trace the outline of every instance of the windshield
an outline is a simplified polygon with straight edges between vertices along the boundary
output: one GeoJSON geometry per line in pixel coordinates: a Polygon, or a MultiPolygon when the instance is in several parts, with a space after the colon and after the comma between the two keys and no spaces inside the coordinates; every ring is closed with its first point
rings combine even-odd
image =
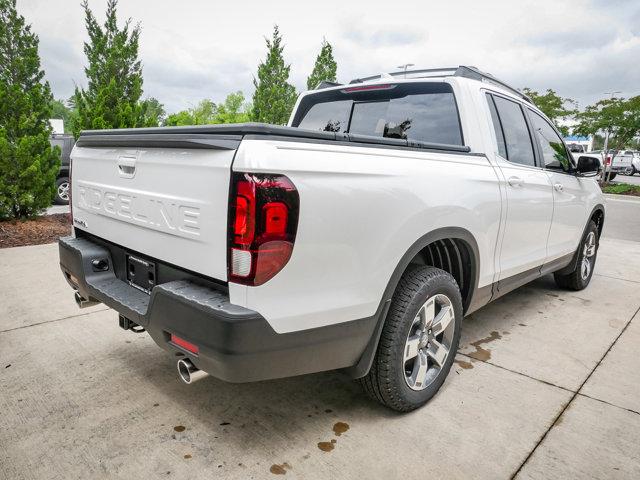
{"type": "Polygon", "coordinates": [[[294,118],[292,126],[306,129],[367,135],[381,137],[414,140],[432,143],[455,145],[464,145],[456,102],[451,86],[444,82],[433,83],[349,86],[339,90],[311,94],[303,98],[294,118]]]}

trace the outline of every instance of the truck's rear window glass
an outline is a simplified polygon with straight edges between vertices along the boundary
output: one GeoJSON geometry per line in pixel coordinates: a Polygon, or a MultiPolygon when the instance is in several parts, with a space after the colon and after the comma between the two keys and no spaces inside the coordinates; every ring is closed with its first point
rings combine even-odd
{"type": "Polygon", "coordinates": [[[296,127],[315,130],[342,132],[390,138],[407,139],[439,144],[464,145],[455,98],[450,85],[445,83],[425,83],[423,84],[401,84],[389,85],[377,90],[349,91],[350,86],[343,89],[309,95],[302,100],[292,125],[296,127]]]}
{"type": "Polygon", "coordinates": [[[337,132],[346,132],[348,125],[352,101],[350,100],[344,100],[342,101],[328,102],[315,104],[307,113],[299,127],[314,130],[337,132]]]}

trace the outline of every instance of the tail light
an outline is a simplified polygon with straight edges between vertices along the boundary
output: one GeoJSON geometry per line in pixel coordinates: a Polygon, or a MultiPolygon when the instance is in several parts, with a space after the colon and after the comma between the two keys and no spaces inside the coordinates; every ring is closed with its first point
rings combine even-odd
{"type": "Polygon", "coordinates": [[[607,156],[605,161],[606,165],[610,165],[611,164],[611,160],[612,160],[610,156],[607,156]]]}
{"type": "Polygon", "coordinates": [[[294,185],[286,176],[273,174],[233,173],[229,208],[229,230],[230,234],[228,262],[229,280],[236,283],[254,286],[263,284],[284,268],[292,253],[297,228],[299,207],[299,195],[294,185]]]}

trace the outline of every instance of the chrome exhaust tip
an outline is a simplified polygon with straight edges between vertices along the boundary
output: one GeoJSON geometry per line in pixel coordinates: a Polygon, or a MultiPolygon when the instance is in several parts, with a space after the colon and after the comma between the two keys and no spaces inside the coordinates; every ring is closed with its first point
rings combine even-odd
{"type": "Polygon", "coordinates": [[[207,377],[209,374],[199,369],[188,358],[184,358],[177,361],[177,367],[180,378],[183,382],[187,384],[191,384],[202,379],[207,377]]]}
{"type": "Polygon", "coordinates": [[[83,298],[77,290],[74,295],[75,301],[79,308],[85,308],[97,305],[101,302],[99,302],[90,300],[83,298]]]}

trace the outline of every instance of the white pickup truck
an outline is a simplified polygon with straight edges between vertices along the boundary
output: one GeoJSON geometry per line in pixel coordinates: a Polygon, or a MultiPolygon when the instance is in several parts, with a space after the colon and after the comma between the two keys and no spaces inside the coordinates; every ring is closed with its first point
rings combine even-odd
{"type": "Polygon", "coordinates": [[[585,289],[592,276],[605,214],[603,195],[594,179],[600,163],[591,157],[572,158],[555,128],[525,96],[489,75],[469,66],[450,69],[403,72],[355,80],[346,85],[325,84],[300,96],[288,127],[253,124],[82,132],[72,154],[72,209],[74,236],[60,239],[60,265],[81,307],[101,302],[118,311],[121,328],[148,332],[158,345],[179,355],[178,372],[187,384],[210,374],[230,382],[245,382],[339,369],[360,380],[371,397],[396,410],[407,411],[422,405],[438,391],[454,362],[464,316],[529,281],[553,272],[560,288],[585,289]]]}

